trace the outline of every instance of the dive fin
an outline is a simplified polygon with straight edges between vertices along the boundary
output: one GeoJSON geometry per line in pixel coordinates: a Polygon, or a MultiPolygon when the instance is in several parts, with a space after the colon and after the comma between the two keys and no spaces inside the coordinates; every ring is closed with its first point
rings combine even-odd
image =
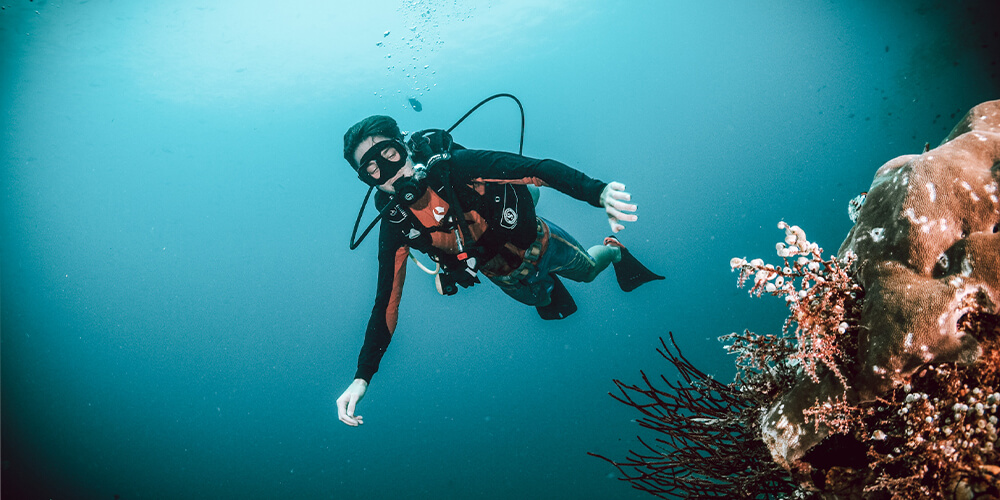
{"type": "Polygon", "coordinates": [[[540,317],[545,320],[552,320],[563,319],[577,311],[577,306],[573,298],[557,276],[553,275],[554,285],[550,295],[551,302],[545,306],[535,306],[540,317]]]}
{"type": "Polygon", "coordinates": [[[621,289],[627,293],[650,281],[661,280],[665,278],[652,272],[642,264],[613,236],[610,236],[604,240],[604,245],[611,245],[619,247],[621,252],[621,260],[613,264],[617,280],[621,289]]]}

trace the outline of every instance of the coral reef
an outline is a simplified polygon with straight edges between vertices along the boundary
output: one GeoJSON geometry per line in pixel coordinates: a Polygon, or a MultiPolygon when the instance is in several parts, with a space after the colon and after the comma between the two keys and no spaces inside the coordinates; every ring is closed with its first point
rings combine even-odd
{"type": "Polygon", "coordinates": [[[840,256],[852,251],[861,263],[855,276],[868,295],[862,310],[861,373],[854,386],[862,400],[869,400],[886,390],[894,380],[906,378],[927,362],[970,362],[978,356],[977,341],[957,328],[958,320],[969,309],[960,305],[969,297],[979,295],[983,306],[995,314],[1000,303],[1000,207],[998,187],[1000,173],[1000,101],[991,101],[971,109],[939,147],[919,155],[902,156],[883,165],[877,172],[858,219],[840,249],[840,256]]]}
{"type": "MultiPolygon", "coordinates": [[[[777,463],[786,467],[837,427],[829,425],[836,419],[816,418],[809,409],[819,406],[839,407],[847,403],[850,392],[849,378],[854,378],[853,366],[862,290],[848,272],[856,258],[848,251],[843,258],[822,259],[822,248],[808,240],[804,231],[798,227],[781,222],[778,227],[786,232],[785,240],[776,246],[778,256],[784,260],[783,265],[765,264],[762,259],[747,260],[735,257],[730,263],[732,268],[740,271],[739,285],[743,286],[750,275],[755,279],[750,292],[758,296],[765,292],[785,298],[790,311],[780,338],[790,342],[794,349],[783,358],[777,353],[760,351],[755,342],[741,342],[738,337],[728,350],[739,353],[737,364],[745,371],[758,372],[766,365],[797,371],[781,379],[794,381],[782,387],[777,397],[770,400],[762,424],[762,436],[777,463]],[[788,331],[795,325],[794,339],[788,339],[788,331]],[[748,366],[747,359],[757,360],[748,366]]],[[[744,384],[744,390],[753,390],[753,384],[744,384]]]]}
{"type": "MultiPolygon", "coordinates": [[[[664,341],[659,351],[683,379],[673,383],[661,375],[660,380],[667,389],[660,389],[642,372],[643,387],[614,380],[621,394],[612,397],[635,408],[643,414],[640,425],[660,435],[652,444],[640,438],[641,451],[632,450],[625,460],[617,461],[595,454],[613,464],[635,488],[663,497],[669,495],[696,498],[781,498],[798,491],[786,464],[773,460],[770,446],[776,439],[763,439],[761,408],[767,408],[795,385],[800,374],[815,380],[832,373],[834,380],[845,380],[848,375],[840,370],[854,357],[843,348],[854,333],[861,290],[847,274],[853,258],[823,260],[820,246],[808,241],[804,230],[782,223],[778,226],[786,231],[784,242],[777,244],[778,254],[784,258],[783,265],[775,266],[759,260],[733,259],[731,265],[740,271],[740,285],[753,276],[752,294],[784,296],[791,313],[780,335],[757,335],[748,331],[722,336],[730,352],[737,354],[738,377],[732,384],[723,384],[696,369],[679,351],[671,336],[675,354],[664,341]]],[[[814,421],[847,428],[847,421],[833,422],[827,410],[813,417],[814,421]]]]}
{"type": "MultiPolygon", "coordinates": [[[[983,356],[973,364],[930,363],[915,371],[907,382],[895,388],[874,403],[859,405],[856,410],[859,424],[850,429],[846,437],[865,445],[868,454],[865,467],[851,470],[862,494],[886,493],[893,498],[1000,498],[1000,450],[995,449],[1000,411],[1000,330],[997,316],[979,313],[963,317],[961,329],[979,338],[983,349],[983,356]]],[[[829,471],[815,470],[821,475],[829,471]]]]}
{"type": "Polygon", "coordinates": [[[685,379],[665,392],[655,389],[643,373],[644,388],[615,381],[623,395],[615,398],[643,412],[642,425],[665,436],[622,462],[611,461],[635,487],[657,495],[672,494],[693,497],[770,497],[790,493],[799,498],[911,499],[915,498],[1000,499],[1000,451],[997,446],[1000,412],[1000,142],[1000,100],[973,107],[939,147],[892,160],[880,168],[867,195],[852,201],[851,218],[856,222],[835,257],[823,260],[821,249],[798,227],[780,223],[786,238],[776,246],[782,265],[735,257],[730,266],[740,272],[740,287],[752,278],[751,294],[783,297],[791,311],[780,334],[734,333],[721,338],[736,356],[737,378],[732,384],[720,384],[693,368],[682,356],[660,351],[685,379]]]}
{"type": "Polygon", "coordinates": [[[1000,207],[998,188],[1000,157],[1000,101],[991,101],[972,108],[941,145],[920,155],[901,156],[883,165],[878,171],[855,224],[839,250],[840,257],[856,256],[858,265],[853,275],[865,292],[858,323],[856,373],[848,383],[837,373],[818,379],[815,374],[795,385],[765,416],[764,433],[775,437],[769,444],[776,460],[789,466],[830,433],[824,426],[811,429],[805,425],[803,411],[838,396],[854,403],[875,401],[895,385],[904,383],[927,363],[973,363],[982,353],[978,338],[959,328],[959,320],[974,308],[989,314],[1000,314],[1000,207]]]}

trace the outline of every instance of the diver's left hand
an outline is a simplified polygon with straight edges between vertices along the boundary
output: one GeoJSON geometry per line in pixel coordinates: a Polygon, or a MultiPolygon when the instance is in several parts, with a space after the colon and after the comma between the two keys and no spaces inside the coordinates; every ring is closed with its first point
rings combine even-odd
{"type": "Polygon", "coordinates": [[[631,195],[624,191],[625,185],[619,182],[611,182],[603,190],[600,197],[601,205],[605,208],[612,231],[617,233],[626,227],[620,222],[633,222],[637,220],[637,215],[633,213],[637,210],[637,206],[629,203],[624,203],[631,200],[631,195]]]}

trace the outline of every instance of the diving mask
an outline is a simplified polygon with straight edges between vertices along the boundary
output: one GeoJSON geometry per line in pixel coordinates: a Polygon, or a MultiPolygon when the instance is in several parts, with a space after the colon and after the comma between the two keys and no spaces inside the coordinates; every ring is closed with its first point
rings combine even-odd
{"type": "Polygon", "coordinates": [[[407,149],[399,140],[389,139],[375,144],[364,154],[359,163],[357,171],[359,179],[366,184],[373,187],[377,187],[393,177],[406,163],[408,155],[407,149]]]}

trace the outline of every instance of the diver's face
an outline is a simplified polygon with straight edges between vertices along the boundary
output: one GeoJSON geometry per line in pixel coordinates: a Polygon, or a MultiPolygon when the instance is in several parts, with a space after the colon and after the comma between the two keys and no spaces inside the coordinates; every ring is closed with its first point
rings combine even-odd
{"type": "MultiPolygon", "coordinates": [[[[396,174],[384,180],[380,177],[382,173],[376,161],[372,160],[365,165],[361,165],[361,160],[374,145],[390,139],[382,136],[373,136],[362,141],[356,149],[354,153],[354,158],[360,169],[365,169],[369,177],[380,182],[378,189],[390,194],[394,193],[393,184],[400,178],[412,176],[414,172],[411,160],[408,155],[404,165],[396,174]]],[[[382,151],[382,155],[386,160],[393,161],[398,161],[401,155],[400,151],[393,147],[389,147],[382,151]]]]}

